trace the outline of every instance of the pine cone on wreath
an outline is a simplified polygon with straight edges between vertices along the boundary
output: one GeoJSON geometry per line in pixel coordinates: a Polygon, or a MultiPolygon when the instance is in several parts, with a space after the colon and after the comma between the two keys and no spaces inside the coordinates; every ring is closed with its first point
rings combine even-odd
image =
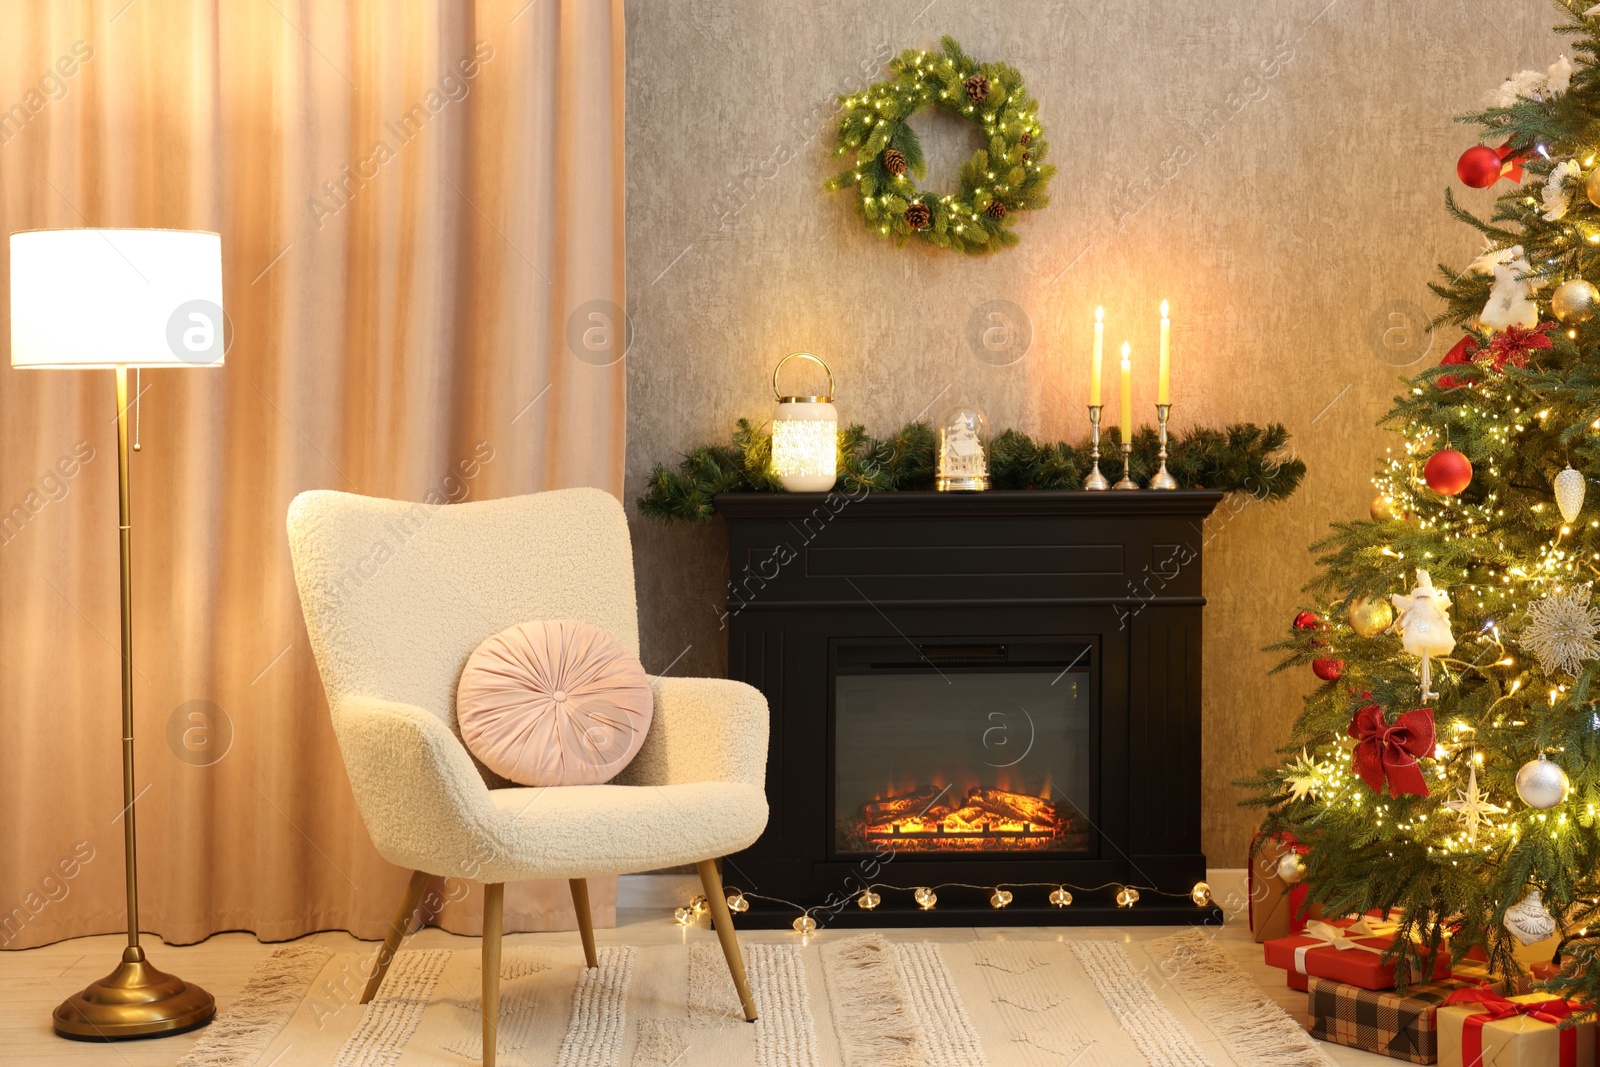
{"type": "Polygon", "coordinates": [[[1025,150],[1020,157],[1023,162],[1027,162],[1032,159],[1031,152],[1025,150]]]}
{"type": "Polygon", "coordinates": [[[884,167],[891,175],[900,176],[907,171],[907,162],[905,156],[899,150],[891,148],[882,153],[882,162],[884,167]]]}
{"type": "Polygon", "coordinates": [[[986,99],[989,93],[990,85],[989,79],[981,74],[973,74],[966,79],[964,83],[965,92],[970,102],[975,103],[981,103],[986,99]]]}
{"type": "Polygon", "coordinates": [[[993,200],[987,208],[985,213],[989,217],[996,220],[1000,220],[1005,218],[1007,213],[1007,209],[1005,205],[998,200],[993,200]]]}
{"type": "Polygon", "coordinates": [[[1024,132],[1020,137],[1020,144],[1025,145],[1031,144],[1032,136],[1032,132],[1024,132]]]}
{"type": "Polygon", "coordinates": [[[907,207],[905,214],[905,220],[913,229],[918,230],[926,229],[931,221],[931,211],[927,204],[919,202],[914,202],[907,207]]]}

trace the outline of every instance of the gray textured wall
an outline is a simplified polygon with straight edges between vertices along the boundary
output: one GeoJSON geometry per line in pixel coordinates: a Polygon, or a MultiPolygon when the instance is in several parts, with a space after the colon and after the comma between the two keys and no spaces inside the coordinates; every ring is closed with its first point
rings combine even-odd
{"type": "MultiPolygon", "coordinates": [[[[1424,321],[1436,306],[1424,287],[1436,262],[1461,264],[1479,247],[1475,235],[1445,218],[1440,201],[1470,134],[1450,121],[1508,73],[1554,60],[1553,9],[1534,0],[1398,3],[1375,0],[963,3],[952,0],[630,0],[628,19],[628,291],[636,338],[629,360],[628,495],[635,498],[651,465],[727,433],[737,416],[767,417],[772,364],[796,348],[824,354],[837,373],[840,416],[880,434],[963,396],[985,408],[993,426],[1074,439],[1083,434],[1093,305],[1106,306],[1108,349],[1125,337],[1135,345],[1137,411],[1151,411],[1157,301],[1173,303],[1175,424],[1284,421],[1311,473],[1291,502],[1224,510],[1206,558],[1205,845],[1214,866],[1239,865],[1255,820],[1228,782],[1271,758],[1309,682],[1298,675],[1266,677],[1274,658],[1257,650],[1282,634],[1312,563],[1306,549],[1331,520],[1364,514],[1385,435],[1374,428],[1404,366],[1437,359],[1453,341],[1383,327],[1424,321]],[[1020,246],[982,260],[886,244],[866,233],[843,194],[826,194],[833,95],[882,77],[884,58],[904,47],[932,47],[947,32],[977,58],[1010,61],[1038,99],[1058,171],[1051,207],[1019,222],[1020,246]],[[967,344],[973,310],[993,299],[1019,304],[1032,326],[1032,348],[1009,366],[967,344]]],[[[726,654],[717,624],[727,544],[719,526],[685,529],[634,522],[645,666],[655,672],[721,674],[726,654]]],[[[953,184],[954,162],[971,149],[962,123],[924,123],[933,184],[953,184]]]]}

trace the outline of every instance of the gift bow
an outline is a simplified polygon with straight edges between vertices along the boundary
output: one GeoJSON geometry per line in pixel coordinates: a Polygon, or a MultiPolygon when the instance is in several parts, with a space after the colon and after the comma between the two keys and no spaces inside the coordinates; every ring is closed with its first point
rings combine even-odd
{"type": "Polygon", "coordinates": [[[1294,963],[1297,973],[1307,975],[1306,958],[1310,950],[1326,947],[1332,947],[1340,951],[1357,950],[1383,955],[1385,948],[1361,943],[1357,938],[1380,936],[1397,932],[1399,924],[1363,919],[1347,928],[1320,920],[1310,920],[1303,931],[1297,936],[1314,939],[1314,943],[1302,945],[1296,948],[1294,954],[1294,963]]]}
{"type": "Polygon", "coordinates": [[[1429,790],[1416,760],[1420,757],[1432,755],[1435,747],[1435,732],[1432,709],[1424,708],[1409,711],[1399,716],[1393,724],[1386,723],[1382,709],[1375,705],[1368,705],[1357,712],[1347,731],[1348,735],[1358,741],[1352,755],[1353,769],[1374,792],[1380,792],[1386,779],[1392,795],[1410,794],[1427,797],[1429,790]]]}
{"type": "MultiPolygon", "coordinates": [[[[1470,1015],[1464,1020],[1462,1036],[1462,1063],[1476,1067],[1483,1062],[1482,1032],[1485,1025],[1521,1015],[1555,1026],[1579,1009],[1561,997],[1535,1002],[1510,1001],[1492,990],[1481,988],[1457,990],[1444,1001],[1445,1005],[1478,1004],[1486,1011],[1470,1015]]],[[[1560,1030],[1559,1067],[1576,1067],[1577,1047],[1577,1031],[1573,1027],[1560,1030]]]]}

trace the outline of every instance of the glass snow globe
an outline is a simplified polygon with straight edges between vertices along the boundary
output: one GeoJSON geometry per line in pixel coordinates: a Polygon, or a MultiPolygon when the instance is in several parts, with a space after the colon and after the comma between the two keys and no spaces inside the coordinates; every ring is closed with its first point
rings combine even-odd
{"type": "Polygon", "coordinates": [[[937,430],[936,487],[938,491],[980,491],[989,488],[988,464],[989,428],[987,419],[983,412],[973,407],[960,406],[943,415],[937,430]]]}

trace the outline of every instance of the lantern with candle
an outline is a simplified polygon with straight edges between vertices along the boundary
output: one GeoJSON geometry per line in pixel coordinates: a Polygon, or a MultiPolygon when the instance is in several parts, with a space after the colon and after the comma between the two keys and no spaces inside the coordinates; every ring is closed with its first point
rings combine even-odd
{"type": "Polygon", "coordinates": [[[989,488],[987,460],[989,432],[986,416],[976,408],[961,406],[950,410],[940,421],[937,436],[937,465],[936,488],[940,491],[980,491],[989,488]]]}
{"type": "Polygon", "coordinates": [[[788,492],[824,492],[832,489],[837,480],[838,453],[837,436],[837,413],[833,403],[834,381],[829,367],[822,359],[808,352],[794,352],[780,360],[773,372],[773,387],[777,400],[772,423],[772,470],[788,492]],[[828,376],[828,391],[825,396],[807,395],[784,395],[777,389],[778,373],[786,363],[795,359],[811,360],[821,366],[828,376]]]}

